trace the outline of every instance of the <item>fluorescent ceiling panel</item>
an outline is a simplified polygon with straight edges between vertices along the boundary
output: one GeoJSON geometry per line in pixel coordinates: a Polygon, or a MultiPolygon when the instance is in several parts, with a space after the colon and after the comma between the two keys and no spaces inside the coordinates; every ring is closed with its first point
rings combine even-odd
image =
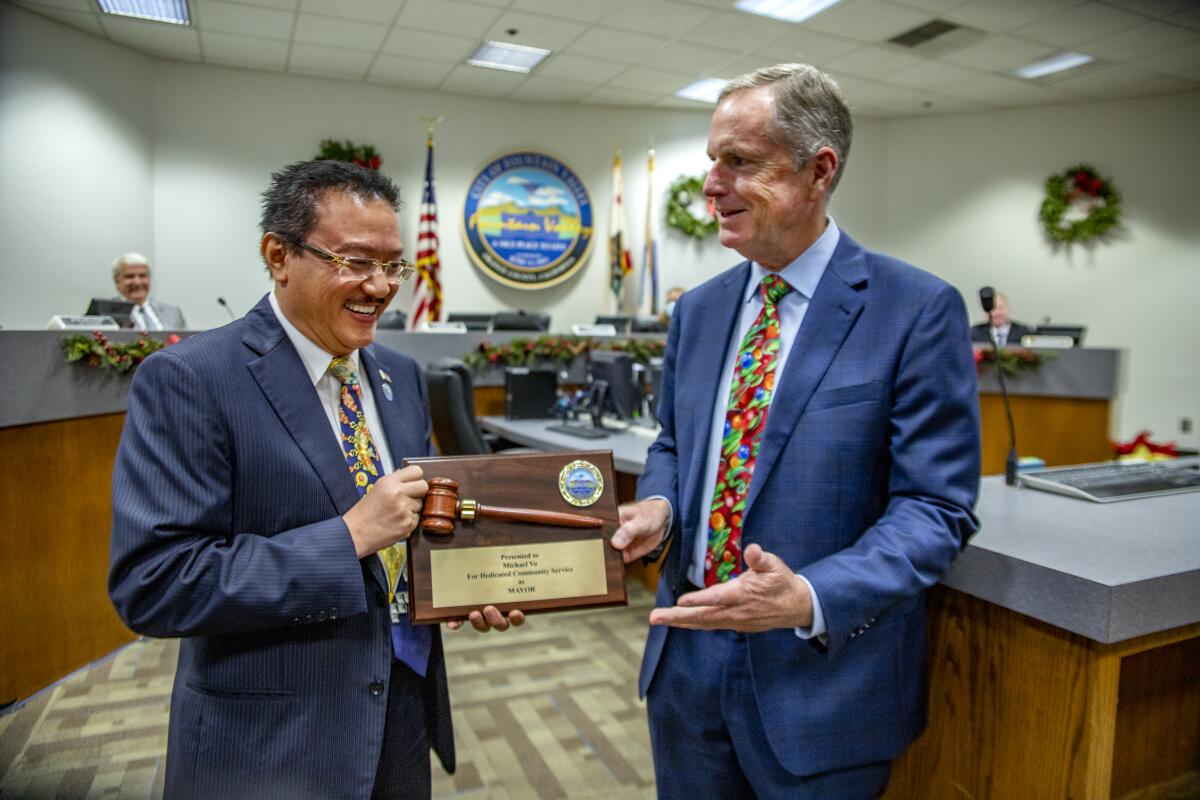
{"type": "Polygon", "coordinates": [[[739,10],[758,15],[795,23],[808,19],[836,4],[840,0],[738,0],[734,6],[739,10]]]}
{"type": "Polygon", "coordinates": [[[187,0],[98,0],[99,8],[105,13],[147,20],[182,25],[190,25],[190,17],[187,0]]]}
{"type": "Polygon", "coordinates": [[[728,82],[727,80],[714,78],[705,78],[697,81],[676,92],[677,97],[715,104],[721,91],[728,82]]]}
{"type": "Polygon", "coordinates": [[[1093,56],[1086,54],[1074,52],[1063,52],[1053,56],[1037,61],[1015,70],[1015,74],[1026,79],[1033,79],[1082,66],[1095,60],[1093,56]]]}
{"type": "Polygon", "coordinates": [[[528,73],[550,54],[551,50],[503,42],[486,41],[468,58],[466,63],[473,66],[522,73],[528,73]]]}

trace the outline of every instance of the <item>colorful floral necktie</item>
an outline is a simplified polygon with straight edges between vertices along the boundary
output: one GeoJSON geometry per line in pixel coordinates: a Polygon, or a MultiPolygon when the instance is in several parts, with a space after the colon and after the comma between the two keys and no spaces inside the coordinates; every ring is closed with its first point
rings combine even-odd
{"type": "Polygon", "coordinates": [[[740,574],[742,561],[741,548],[742,517],[766,422],[775,382],[775,369],[780,342],[780,325],[777,304],[792,288],[777,275],[771,274],[762,279],[763,308],[743,339],[736,359],[724,426],[721,455],[708,523],[708,545],[705,562],[705,586],[726,581],[740,574]]]}
{"type": "MultiPolygon", "coordinates": [[[[360,497],[366,495],[383,473],[382,463],[371,437],[363,411],[361,386],[353,363],[348,356],[333,357],[328,370],[341,383],[338,413],[338,420],[341,433],[339,437],[349,470],[353,477],[360,497]]],[[[406,548],[402,541],[377,552],[387,574],[389,590],[388,600],[391,611],[393,648],[396,656],[420,675],[425,674],[431,639],[427,626],[412,627],[407,616],[406,590],[401,588],[406,557],[406,548]],[[398,603],[397,593],[404,602],[398,603]]]]}

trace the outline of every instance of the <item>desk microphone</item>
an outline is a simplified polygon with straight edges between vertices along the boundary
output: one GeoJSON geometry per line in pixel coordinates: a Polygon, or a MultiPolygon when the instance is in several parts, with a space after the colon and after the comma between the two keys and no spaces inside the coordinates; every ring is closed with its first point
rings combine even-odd
{"type": "Polygon", "coordinates": [[[1004,372],[1002,368],[1000,351],[991,322],[990,313],[994,307],[995,293],[993,287],[986,286],[979,289],[979,296],[982,308],[988,316],[989,341],[991,342],[995,358],[997,376],[1000,384],[1010,435],[1010,448],[1006,460],[1005,471],[1006,485],[1015,486],[1017,482],[1017,452],[1015,427],[1005,381],[1004,372]]]}
{"type": "Polygon", "coordinates": [[[235,320],[237,319],[224,298],[219,295],[216,299],[217,303],[223,307],[229,315],[231,320],[235,320]]]}

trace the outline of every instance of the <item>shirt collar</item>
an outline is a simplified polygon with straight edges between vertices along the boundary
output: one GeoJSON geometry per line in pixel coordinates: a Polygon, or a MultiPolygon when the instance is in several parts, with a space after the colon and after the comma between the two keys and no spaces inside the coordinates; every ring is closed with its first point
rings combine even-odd
{"type": "MultiPolygon", "coordinates": [[[[314,387],[327,372],[330,363],[334,356],[313,342],[291,323],[281,309],[274,291],[268,294],[269,302],[285,333],[299,355],[314,387]]],[[[355,350],[349,356],[357,373],[361,373],[359,358],[359,351],[355,350]]]]}
{"type": "MultiPolygon", "coordinates": [[[[832,217],[827,217],[826,228],[814,243],[792,262],[776,273],[787,282],[793,290],[811,300],[818,284],[833,255],[840,238],[840,231],[832,217]]],[[[759,286],[763,278],[772,273],[756,262],[751,262],[751,276],[743,301],[748,302],[760,292],[759,286]]]]}

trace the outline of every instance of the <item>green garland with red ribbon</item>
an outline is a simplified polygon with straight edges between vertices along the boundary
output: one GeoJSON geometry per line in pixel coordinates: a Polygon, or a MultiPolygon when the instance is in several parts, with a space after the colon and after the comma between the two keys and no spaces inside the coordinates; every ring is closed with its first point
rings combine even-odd
{"type": "Polygon", "coordinates": [[[1045,197],[1040,207],[1039,218],[1046,234],[1053,242],[1066,244],[1087,243],[1102,239],[1119,226],[1121,215],[1121,195],[1109,178],[1102,176],[1091,165],[1079,164],[1049,177],[1044,181],[1045,197]],[[1073,211],[1076,218],[1067,220],[1068,211],[1073,211]],[[1081,212],[1086,212],[1086,216],[1078,217],[1081,212]]]}
{"type": "Polygon", "coordinates": [[[365,144],[357,144],[349,140],[339,141],[332,139],[325,139],[320,144],[320,149],[313,160],[333,160],[350,162],[374,170],[378,170],[382,163],[381,157],[373,146],[365,144]]]}
{"type": "Polygon", "coordinates": [[[128,374],[134,371],[146,357],[166,346],[177,343],[181,338],[175,334],[170,334],[166,342],[143,335],[129,343],[111,342],[101,331],[95,331],[89,336],[79,334],[67,336],[61,341],[67,362],[82,362],[91,366],[106,370],[112,370],[120,374],[128,374]]]}
{"type": "Polygon", "coordinates": [[[565,365],[592,350],[609,350],[629,353],[637,361],[647,364],[652,357],[661,357],[665,350],[665,342],[657,339],[635,339],[604,341],[571,336],[541,336],[534,339],[518,338],[496,345],[486,341],[480,342],[474,350],[463,355],[463,361],[477,372],[490,366],[528,366],[538,361],[550,361],[565,365]]]}

